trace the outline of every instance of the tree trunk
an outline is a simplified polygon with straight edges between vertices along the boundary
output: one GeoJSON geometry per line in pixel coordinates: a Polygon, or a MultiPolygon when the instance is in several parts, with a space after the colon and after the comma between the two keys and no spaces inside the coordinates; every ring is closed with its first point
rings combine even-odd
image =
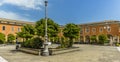
{"type": "Polygon", "coordinates": [[[73,38],[70,38],[68,47],[72,47],[73,45],[73,38]]]}

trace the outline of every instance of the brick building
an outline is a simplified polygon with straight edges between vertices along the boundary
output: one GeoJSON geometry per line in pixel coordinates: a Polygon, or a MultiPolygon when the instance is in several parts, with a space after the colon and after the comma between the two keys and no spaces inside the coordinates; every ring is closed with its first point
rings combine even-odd
{"type": "MultiPolygon", "coordinates": [[[[99,22],[89,23],[83,24],[79,24],[80,28],[80,39],[78,39],[82,42],[91,42],[90,37],[92,36],[96,36],[98,40],[98,36],[101,34],[106,34],[108,36],[109,40],[112,40],[109,42],[113,42],[111,43],[116,42],[120,42],[119,39],[120,41],[120,21],[114,21],[106,20],[108,21],[99,22]]],[[[6,38],[7,41],[7,36],[8,34],[12,34],[16,36],[16,33],[21,31],[22,26],[26,24],[30,24],[33,25],[36,23],[32,22],[28,22],[16,20],[12,20],[3,18],[0,18],[0,32],[4,34],[5,34],[6,38]]],[[[63,37],[63,35],[62,31],[64,27],[65,26],[61,26],[60,30],[61,28],[61,33],[57,34],[61,37],[63,37]]]]}
{"type": "Polygon", "coordinates": [[[79,30],[81,30],[80,33],[80,41],[83,42],[89,42],[87,43],[91,42],[90,37],[92,36],[96,36],[98,40],[98,36],[101,34],[106,34],[110,42],[111,43],[115,42],[119,42],[120,38],[119,40],[120,34],[120,21],[114,21],[106,20],[108,21],[98,22],[91,23],[81,24],[79,25],[81,29],[79,30]]]}
{"type": "Polygon", "coordinates": [[[8,34],[12,34],[16,36],[16,33],[21,31],[22,26],[26,24],[30,24],[34,25],[34,23],[32,22],[28,22],[16,20],[7,19],[3,18],[0,18],[0,32],[4,34],[5,34],[6,38],[7,41],[7,36],[8,34]]]}

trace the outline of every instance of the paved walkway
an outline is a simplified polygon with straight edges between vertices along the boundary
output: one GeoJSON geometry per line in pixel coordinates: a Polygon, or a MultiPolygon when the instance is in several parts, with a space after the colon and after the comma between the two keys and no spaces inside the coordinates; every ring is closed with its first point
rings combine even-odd
{"type": "Polygon", "coordinates": [[[8,61],[4,59],[4,58],[0,56],[0,62],[8,62],[8,61]]]}
{"type": "Polygon", "coordinates": [[[120,47],[117,47],[117,48],[120,53],[120,47]]]}
{"type": "Polygon", "coordinates": [[[80,47],[79,50],[80,51],[76,51],[68,53],[61,54],[50,56],[45,57],[41,56],[38,56],[24,53],[15,51],[14,48],[15,50],[15,46],[10,46],[12,45],[8,46],[0,47],[0,56],[7,60],[9,62],[120,62],[120,54],[119,49],[118,47],[104,46],[87,45],[74,45],[80,47]]]}

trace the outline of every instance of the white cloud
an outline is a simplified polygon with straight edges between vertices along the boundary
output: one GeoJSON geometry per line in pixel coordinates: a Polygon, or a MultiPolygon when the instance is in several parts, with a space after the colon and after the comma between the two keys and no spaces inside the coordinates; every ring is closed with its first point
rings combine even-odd
{"type": "Polygon", "coordinates": [[[27,21],[33,21],[31,20],[26,18],[22,16],[21,16],[18,14],[12,12],[8,12],[4,11],[1,10],[0,13],[0,18],[4,18],[16,20],[27,21]]]}
{"type": "Polygon", "coordinates": [[[41,8],[42,5],[43,7],[43,0],[1,0],[0,2],[0,6],[7,4],[15,5],[21,7],[25,9],[35,9],[40,10],[41,8]]]}

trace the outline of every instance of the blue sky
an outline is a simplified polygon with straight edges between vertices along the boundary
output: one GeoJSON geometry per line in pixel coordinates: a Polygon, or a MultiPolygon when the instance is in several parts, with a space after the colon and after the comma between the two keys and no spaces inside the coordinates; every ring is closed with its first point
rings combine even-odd
{"type": "MultiPolygon", "coordinates": [[[[48,0],[49,4],[48,2],[48,17],[52,19],[57,23],[61,25],[63,25],[67,23],[74,23],[79,24],[93,22],[97,22],[107,20],[120,20],[120,0],[48,0]]],[[[28,21],[33,21],[33,22],[37,21],[42,18],[44,18],[44,0],[0,0],[0,18],[5,18],[17,20],[28,21]]]]}

